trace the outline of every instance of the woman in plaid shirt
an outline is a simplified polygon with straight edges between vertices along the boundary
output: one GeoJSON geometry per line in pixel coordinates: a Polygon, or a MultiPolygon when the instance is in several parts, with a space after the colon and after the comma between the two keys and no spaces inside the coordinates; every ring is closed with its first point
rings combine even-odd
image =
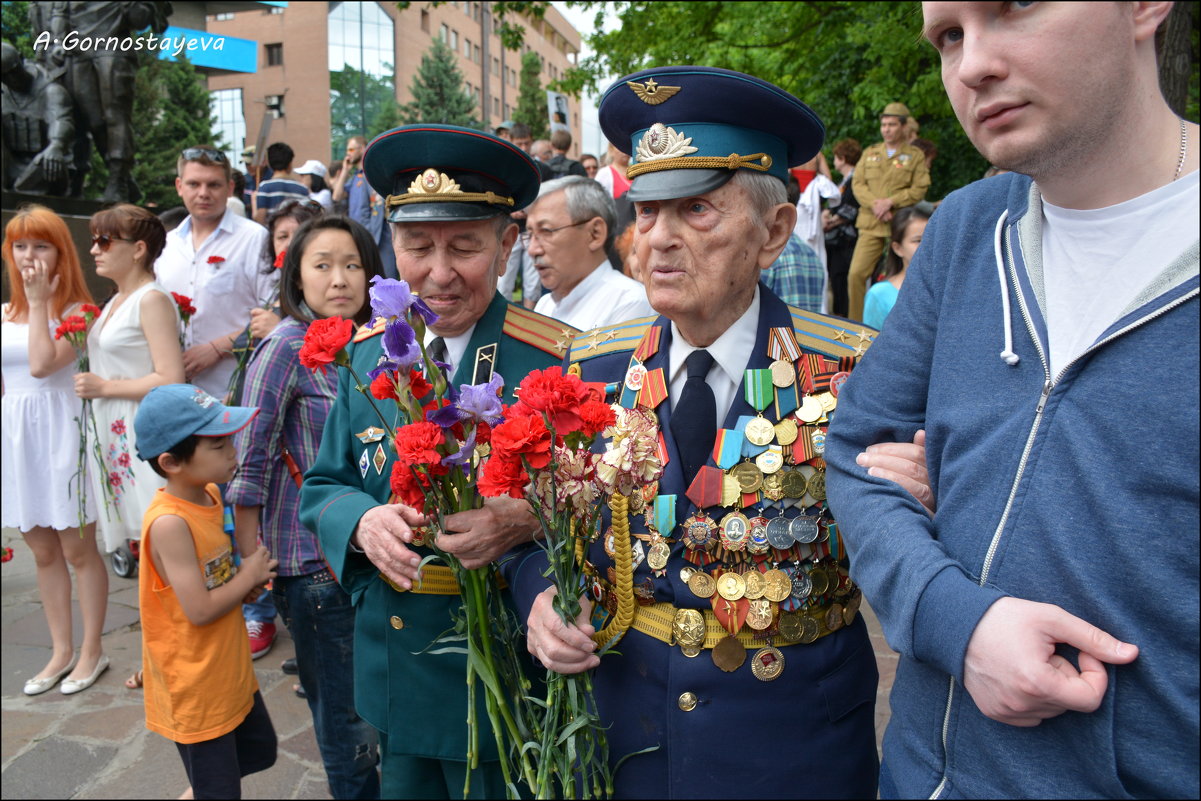
{"type": "Polygon", "coordinates": [[[236,537],[240,545],[253,544],[258,535],[280,563],[271,595],[294,640],[300,681],[308,701],[333,798],[378,798],[376,732],[355,714],[352,659],[355,612],[348,594],[340,587],[322,556],[316,536],[301,525],[298,516],[299,478],[317,455],[326,418],[336,394],[337,370],[314,371],[301,367],[298,356],[307,327],[315,319],[338,316],[363,324],[369,319],[368,286],[372,277],[384,274],[379,254],[369,233],[360,224],[340,215],[306,221],[292,238],[281,268],[279,301],[285,318],[256,349],[249,366],[242,402],[261,409],[255,420],[238,434],[237,444],[242,460],[239,472],[228,488],[227,500],[234,505],[236,537]]]}

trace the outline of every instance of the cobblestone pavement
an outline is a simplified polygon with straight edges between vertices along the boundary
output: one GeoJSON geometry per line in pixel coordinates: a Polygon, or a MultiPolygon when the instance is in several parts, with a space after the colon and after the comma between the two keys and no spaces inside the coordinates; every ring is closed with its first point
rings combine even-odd
{"type": "MultiPolygon", "coordinates": [[[[15,530],[3,529],[3,544],[13,549],[15,558],[0,567],[0,631],[2,718],[0,729],[0,794],[6,799],[174,799],[188,786],[175,746],[164,738],[145,729],[141,691],[126,690],[122,682],[139,665],[141,644],[136,579],[123,579],[110,574],[109,602],[103,643],[112,665],[89,690],[65,697],[56,689],[35,697],[23,696],[22,686],[49,658],[49,638],[38,598],[32,555],[15,530]]],[[[281,673],[280,662],[295,654],[287,630],[280,624],[277,642],[269,654],[255,662],[259,684],[279,738],[278,762],[272,769],[243,780],[244,799],[318,799],[330,797],[313,732],[307,704],[292,692],[293,677],[281,673]]],[[[889,717],[887,701],[898,657],[887,647],[874,614],[863,606],[881,674],[876,713],[877,744],[889,717]]],[[[76,645],[79,641],[78,608],[75,604],[76,645]]]]}

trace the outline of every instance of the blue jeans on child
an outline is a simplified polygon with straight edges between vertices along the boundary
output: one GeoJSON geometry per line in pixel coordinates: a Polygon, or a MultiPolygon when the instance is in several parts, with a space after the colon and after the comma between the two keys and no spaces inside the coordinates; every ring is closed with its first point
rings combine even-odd
{"type": "Polygon", "coordinates": [[[331,793],[334,799],[377,799],[381,795],[377,767],[379,761],[377,732],[356,714],[354,703],[353,660],[355,613],[350,597],[341,587],[327,568],[306,576],[276,576],[272,593],[277,608],[293,639],[300,679],[313,717],[315,735],[324,763],[331,793]]]}

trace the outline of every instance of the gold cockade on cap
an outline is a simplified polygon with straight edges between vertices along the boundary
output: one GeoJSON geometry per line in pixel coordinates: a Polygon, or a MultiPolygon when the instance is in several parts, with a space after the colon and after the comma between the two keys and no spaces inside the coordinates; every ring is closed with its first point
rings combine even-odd
{"type": "Polygon", "coordinates": [[[516,204],[514,198],[490,192],[464,192],[459,184],[447,175],[433,168],[427,168],[412,181],[404,195],[388,195],[386,199],[387,208],[415,203],[439,201],[481,202],[512,207],[516,204]]]}
{"type": "Polygon", "coordinates": [[[423,171],[409,186],[408,193],[413,194],[431,194],[458,193],[462,192],[460,185],[444,173],[439,172],[432,167],[423,171]]]}
{"type": "Polygon", "coordinates": [[[692,138],[688,137],[661,123],[655,123],[644,134],[636,149],[636,158],[638,162],[681,157],[698,151],[698,148],[691,146],[692,138]]]}
{"type": "Polygon", "coordinates": [[[644,83],[640,83],[632,81],[626,81],[638,98],[649,105],[657,105],[662,103],[673,96],[682,89],[678,86],[666,86],[658,84],[651,78],[644,83]]]}

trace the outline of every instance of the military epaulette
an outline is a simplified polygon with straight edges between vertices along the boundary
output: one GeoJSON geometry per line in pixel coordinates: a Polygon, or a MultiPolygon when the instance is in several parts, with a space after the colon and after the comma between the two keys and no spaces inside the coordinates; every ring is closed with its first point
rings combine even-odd
{"type": "Polygon", "coordinates": [[[511,303],[507,307],[502,331],[505,335],[532,346],[561,359],[566,352],[577,332],[575,328],[562,322],[511,303]]]}
{"type": "Polygon", "coordinates": [[[811,312],[789,305],[794,331],[798,344],[807,349],[835,358],[863,356],[878,333],[875,329],[846,319],[811,312]]]}
{"type": "Polygon", "coordinates": [[[658,318],[655,315],[623,322],[612,326],[603,326],[579,334],[571,344],[570,362],[579,362],[615,352],[632,351],[637,348],[644,335],[658,318]]]}
{"type": "Polygon", "coordinates": [[[355,334],[352,341],[356,343],[381,333],[384,331],[385,323],[385,318],[380,317],[372,320],[370,324],[362,326],[355,334]]]}

